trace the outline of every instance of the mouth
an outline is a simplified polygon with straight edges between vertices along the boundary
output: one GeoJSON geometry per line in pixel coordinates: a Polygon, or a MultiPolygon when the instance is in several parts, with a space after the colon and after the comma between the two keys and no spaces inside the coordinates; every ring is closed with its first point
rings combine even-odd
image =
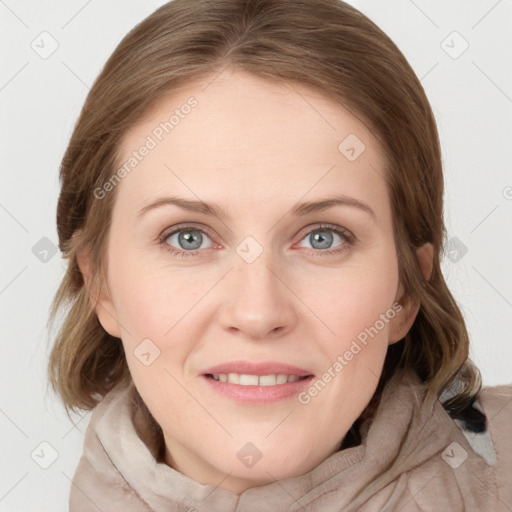
{"type": "Polygon", "coordinates": [[[243,386],[273,386],[280,385],[305,379],[306,379],[310,376],[303,376],[282,374],[257,375],[233,373],[219,373],[217,374],[206,374],[206,376],[220,382],[226,382],[243,386]]]}
{"type": "Polygon", "coordinates": [[[206,370],[200,375],[209,384],[210,388],[222,395],[238,402],[268,403],[290,398],[302,391],[312,380],[314,376],[311,372],[294,366],[278,363],[254,363],[246,361],[237,361],[216,366],[206,370]]]}

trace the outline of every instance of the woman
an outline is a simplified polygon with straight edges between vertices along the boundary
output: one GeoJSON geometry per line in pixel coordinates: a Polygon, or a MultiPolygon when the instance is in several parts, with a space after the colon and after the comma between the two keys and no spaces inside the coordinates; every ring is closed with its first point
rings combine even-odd
{"type": "Polygon", "coordinates": [[[69,409],[94,409],[71,490],[70,510],[168,511],[345,510],[500,510],[512,507],[510,422],[512,414],[512,386],[482,389],[479,373],[468,358],[469,341],[463,318],[441,274],[440,257],[444,241],[442,164],[436,124],[422,86],[399,50],[383,32],[357,10],[338,0],[246,1],[173,0],[156,11],[127,35],[108,61],[89,94],[63,160],[57,220],[60,247],[70,264],[54,302],[53,317],[66,301],[71,302],[50,358],[50,379],[69,409]]]}

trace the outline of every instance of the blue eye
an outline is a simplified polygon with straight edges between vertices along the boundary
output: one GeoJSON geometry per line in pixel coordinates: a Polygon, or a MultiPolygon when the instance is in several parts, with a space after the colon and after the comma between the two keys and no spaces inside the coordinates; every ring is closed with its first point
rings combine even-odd
{"type": "Polygon", "coordinates": [[[336,241],[336,238],[340,239],[342,245],[350,242],[350,237],[348,233],[335,227],[320,227],[322,228],[317,228],[309,232],[303,239],[309,242],[312,249],[316,249],[320,251],[325,251],[332,248],[332,244],[336,241]]]}
{"type": "Polygon", "coordinates": [[[209,249],[212,245],[211,240],[203,230],[191,227],[185,227],[165,235],[161,242],[167,246],[165,248],[175,254],[180,254],[183,256],[196,255],[199,249],[209,249]],[[206,237],[210,241],[210,245],[206,247],[201,247],[206,237]]]}
{"type": "MultiPolygon", "coordinates": [[[[161,246],[172,254],[183,258],[193,256],[197,256],[201,250],[207,250],[212,248],[213,244],[209,235],[202,229],[191,226],[180,226],[173,230],[163,235],[159,240],[161,246]],[[207,246],[203,246],[206,241],[207,246]]],[[[314,229],[310,230],[302,237],[301,242],[305,240],[309,241],[310,247],[305,247],[314,253],[315,256],[324,256],[338,254],[347,249],[354,243],[355,238],[348,230],[334,225],[317,225],[314,229]],[[332,249],[332,244],[336,242],[339,238],[336,248],[332,249]]]]}

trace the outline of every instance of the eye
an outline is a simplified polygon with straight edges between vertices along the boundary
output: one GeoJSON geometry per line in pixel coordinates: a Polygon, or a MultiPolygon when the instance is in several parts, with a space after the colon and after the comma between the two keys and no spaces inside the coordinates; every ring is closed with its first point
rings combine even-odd
{"type": "Polygon", "coordinates": [[[169,233],[164,234],[160,239],[160,242],[163,248],[174,254],[180,255],[183,257],[196,255],[200,249],[209,249],[213,245],[211,240],[204,230],[191,226],[184,226],[179,229],[175,229],[169,233]],[[204,243],[208,244],[205,247],[204,243]]]}
{"type": "MultiPolygon", "coordinates": [[[[185,226],[177,226],[173,230],[162,235],[159,239],[160,244],[164,250],[168,251],[175,256],[186,257],[199,255],[200,250],[211,249],[214,245],[210,237],[205,230],[192,226],[187,225],[185,226]]],[[[311,249],[316,256],[325,256],[342,252],[350,247],[354,243],[355,239],[353,235],[347,230],[338,226],[332,225],[320,225],[308,231],[301,241],[307,241],[311,246],[306,248],[311,249]],[[337,248],[332,249],[333,245],[337,248]]]]}
{"type": "Polygon", "coordinates": [[[353,238],[352,234],[343,228],[336,226],[326,225],[322,225],[308,232],[302,240],[307,242],[310,244],[309,248],[314,249],[316,253],[327,254],[337,253],[344,250],[353,243],[353,238]],[[339,247],[336,249],[332,249],[333,245],[339,247]]]}

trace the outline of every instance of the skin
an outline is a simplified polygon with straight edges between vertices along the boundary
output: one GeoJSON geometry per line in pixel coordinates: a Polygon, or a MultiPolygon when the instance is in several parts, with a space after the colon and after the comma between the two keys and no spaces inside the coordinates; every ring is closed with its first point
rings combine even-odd
{"type": "MultiPolygon", "coordinates": [[[[106,283],[95,306],[101,324],[109,334],[121,338],[135,386],[164,432],[167,464],[200,483],[217,485],[236,493],[257,486],[306,473],[337,451],[346,433],[374,395],[388,346],[405,336],[418,311],[418,305],[404,297],[399,281],[390,202],[383,176],[385,163],[380,145],[369,129],[346,109],[306,87],[275,84],[241,72],[226,71],[216,78],[189,84],[162,100],[123,140],[121,161],[127,160],[161,122],[194,95],[199,104],[118,184],[108,244],[106,283]],[[300,404],[296,396],[271,404],[238,403],[211,390],[199,375],[208,367],[231,360],[274,361],[293,364],[321,377],[363,330],[373,324],[395,304],[400,304],[401,309],[308,404],[300,404]],[[226,220],[168,205],[148,211],[138,220],[139,211],[154,200],[171,195],[218,204],[230,214],[226,220]],[[166,246],[186,252],[175,234],[161,244],[157,237],[182,222],[207,230],[197,254],[182,258],[162,249],[166,246]],[[322,200],[337,193],[359,200],[369,206],[375,215],[346,204],[295,218],[289,212],[298,202],[322,200]],[[309,235],[317,234],[321,222],[348,229],[356,241],[332,233],[331,249],[339,251],[327,255],[309,235]],[[147,337],[160,349],[160,356],[147,367],[134,354],[134,350],[147,337]],[[365,150],[352,162],[337,147],[351,133],[365,144],[365,150]],[[237,253],[238,245],[250,235],[264,251],[250,264],[237,253]],[[263,454],[255,466],[245,467],[236,454],[249,441],[263,454]]],[[[417,253],[426,275],[431,261],[431,246],[425,246],[417,253]]],[[[86,278],[91,264],[86,253],[80,255],[80,266],[86,278]]]]}

